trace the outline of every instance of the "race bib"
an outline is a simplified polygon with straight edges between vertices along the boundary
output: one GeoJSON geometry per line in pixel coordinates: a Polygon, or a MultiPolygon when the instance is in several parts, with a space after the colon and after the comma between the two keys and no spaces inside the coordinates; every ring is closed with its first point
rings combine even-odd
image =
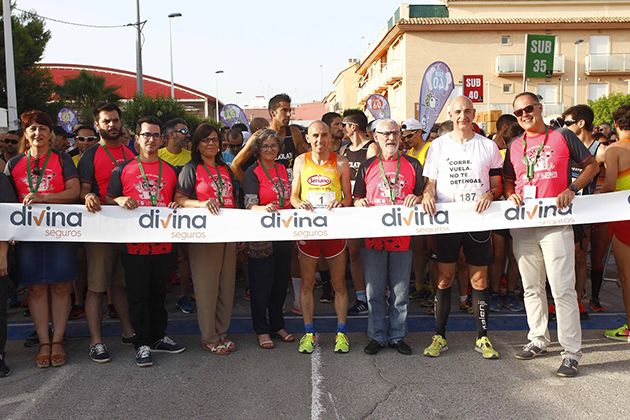
{"type": "Polygon", "coordinates": [[[336,197],[335,192],[329,191],[320,191],[314,192],[309,192],[307,197],[308,201],[312,204],[314,208],[326,208],[330,202],[334,201],[336,197]]]}
{"type": "Polygon", "coordinates": [[[458,191],[453,192],[452,199],[453,202],[460,202],[465,203],[476,202],[482,193],[480,190],[464,190],[458,191]]]}

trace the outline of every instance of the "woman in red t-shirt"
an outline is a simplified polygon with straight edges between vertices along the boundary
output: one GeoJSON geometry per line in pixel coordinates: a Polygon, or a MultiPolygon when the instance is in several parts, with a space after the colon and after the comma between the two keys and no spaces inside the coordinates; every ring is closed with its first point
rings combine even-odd
{"type": "MultiPolygon", "coordinates": [[[[231,317],[235,282],[236,260],[236,243],[196,243],[188,245],[189,259],[197,306],[197,314],[201,335],[201,344],[203,349],[215,354],[225,355],[236,350],[236,345],[226,337],[231,317]]],[[[223,162],[220,150],[221,135],[216,128],[204,122],[193,133],[191,151],[192,160],[183,167],[179,176],[175,201],[183,207],[194,208],[206,207],[213,215],[218,215],[221,208],[237,208],[236,182],[230,168],[223,162]]]]}
{"type": "MultiPolygon", "coordinates": [[[[16,247],[17,270],[19,283],[29,287],[29,306],[39,340],[40,346],[36,361],[37,367],[60,366],[66,363],[63,341],[69,313],[72,285],[78,273],[75,260],[76,244],[65,241],[55,242],[19,242],[16,247]],[[48,328],[52,312],[53,334],[51,343],[48,328]]],[[[32,206],[40,203],[53,204],[63,204],[78,202],[80,188],[77,171],[68,153],[52,150],[53,122],[48,115],[40,111],[30,111],[22,114],[20,118],[25,130],[25,138],[30,146],[26,152],[12,158],[7,164],[5,172],[10,178],[18,195],[18,200],[28,207],[32,213],[34,229],[47,228],[46,206],[32,206]]]]}
{"type": "MultiPolygon", "coordinates": [[[[251,298],[250,302],[254,329],[257,335],[259,346],[264,349],[270,349],[274,347],[272,336],[286,342],[293,342],[295,338],[284,329],[283,308],[291,270],[292,241],[276,241],[274,242],[255,242],[248,244],[248,264],[251,298]]],[[[258,153],[259,159],[247,169],[244,179],[245,208],[253,210],[271,212],[292,208],[290,203],[291,187],[286,167],[275,162],[282,148],[282,142],[278,137],[278,133],[270,129],[263,129],[254,134],[255,147],[258,153]]]]}

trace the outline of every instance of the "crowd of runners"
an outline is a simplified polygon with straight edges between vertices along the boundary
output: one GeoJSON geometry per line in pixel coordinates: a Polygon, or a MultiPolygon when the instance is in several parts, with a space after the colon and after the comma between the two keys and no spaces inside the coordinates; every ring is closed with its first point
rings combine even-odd
{"type": "MultiPolygon", "coordinates": [[[[529,342],[514,357],[528,361],[544,353],[551,342],[547,321],[556,318],[562,360],[556,374],[567,378],[577,375],[582,345],[580,319],[589,316],[583,301],[595,312],[606,311],[599,299],[608,247],[612,241],[628,319],[630,315],[630,220],[600,224],[452,233],[429,236],[232,243],[144,243],[0,242],[0,377],[9,375],[4,353],[7,331],[7,306],[17,287],[25,288],[35,332],[26,342],[39,348],[34,359],[38,368],[65,365],[64,337],[68,319],[86,318],[90,336],[87,354],[96,363],[112,360],[101,331],[105,302],[110,315],[120,319],[123,342],[134,346],[137,366],[152,366],[155,353],[182,353],[186,348],[165,334],[168,318],[165,304],[167,285],[173,275],[179,278],[177,306],[184,313],[196,312],[202,349],[216,355],[230,355],[238,346],[229,336],[237,270],[246,278],[253,326],[260,349],[271,350],[280,342],[296,342],[298,352],[310,354],[320,344],[314,322],[314,289],[322,284],[321,302],[333,302],[337,318],[334,353],[350,352],[346,317],[367,313],[368,323],[364,352],[372,356],[388,345],[406,356],[414,352],[406,341],[409,300],[422,299],[435,318],[436,332],[422,353],[433,358],[448,350],[447,333],[453,282],[458,277],[459,308],[474,315],[478,335],[471,345],[485,359],[500,358],[489,336],[491,312],[526,310],[529,342]],[[289,287],[294,291],[290,311],[303,317],[304,333],[299,340],[284,327],[285,302],[289,287]],[[346,286],[347,267],[353,287],[346,286]]],[[[469,202],[471,211],[485,212],[493,201],[506,200],[519,207],[528,199],[555,198],[557,208],[567,208],[578,194],[597,194],[630,189],[630,104],[613,112],[614,125],[594,126],[594,112],[586,105],[571,106],[557,119],[546,125],[539,96],[526,91],[515,96],[512,114],[502,115],[488,138],[475,122],[473,102],[461,95],[448,104],[448,119],[424,134],[417,119],[369,121],[363,111],[328,112],[305,128],[290,124],[291,98],[282,93],[269,100],[269,119],[255,118],[249,126],[218,127],[205,122],[194,128],[181,118],[164,122],[150,115],[124,128],[124,115],[115,103],[102,104],[93,111],[94,121],[76,125],[69,134],[43,112],[34,110],[21,114],[22,129],[1,135],[0,203],[84,204],[88,212],[99,212],[106,204],[131,210],[142,207],[204,208],[220,222],[221,209],[236,208],[272,213],[286,208],[322,212],[341,207],[408,206],[434,216],[440,203],[469,202]]],[[[609,338],[629,342],[628,323],[603,333],[609,338]]]]}

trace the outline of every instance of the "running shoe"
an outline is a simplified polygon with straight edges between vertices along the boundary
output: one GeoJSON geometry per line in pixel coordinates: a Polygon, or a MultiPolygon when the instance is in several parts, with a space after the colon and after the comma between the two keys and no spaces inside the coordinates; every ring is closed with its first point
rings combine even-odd
{"type": "Polygon", "coordinates": [[[521,312],[525,309],[524,306],[523,302],[513,293],[508,293],[503,302],[503,306],[508,310],[511,312],[521,312]]]}
{"type": "Polygon", "coordinates": [[[548,308],[549,320],[554,321],[556,320],[556,313],[555,304],[549,304],[548,308]]]}
{"type": "Polygon", "coordinates": [[[164,338],[158,340],[151,346],[150,350],[154,352],[175,353],[180,353],[185,351],[186,347],[175,342],[167,336],[162,337],[164,338]]]}
{"type": "Polygon", "coordinates": [[[630,331],[628,328],[628,322],[620,327],[615,329],[605,330],[603,335],[607,338],[620,341],[630,342],[630,331]]]}
{"type": "Polygon", "coordinates": [[[368,313],[368,306],[366,302],[359,300],[357,300],[355,304],[348,310],[348,315],[357,315],[364,314],[368,313]]]}
{"type": "Polygon", "coordinates": [[[195,313],[196,311],[196,305],[194,301],[189,297],[185,295],[179,298],[176,304],[177,309],[179,309],[182,313],[187,314],[195,313]]]}
{"type": "Polygon", "coordinates": [[[598,298],[592,298],[589,303],[590,309],[594,312],[604,312],[608,309],[607,308],[603,307],[600,302],[598,298]]]}
{"type": "Polygon", "coordinates": [[[297,305],[294,303],[291,308],[291,311],[294,315],[301,316],[303,315],[300,305],[297,305]]]}
{"type": "Polygon", "coordinates": [[[335,345],[334,352],[337,353],[348,353],[350,349],[350,345],[348,337],[343,333],[339,332],[337,332],[335,341],[335,345]]]}
{"type": "Polygon", "coordinates": [[[484,359],[499,359],[499,353],[494,349],[492,344],[488,337],[484,336],[476,340],[475,346],[475,350],[480,353],[481,353],[484,359]]]}
{"type": "Polygon", "coordinates": [[[89,356],[91,360],[97,363],[106,363],[111,361],[111,359],[106,346],[102,343],[98,343],[90,347],[89,352],[89,356]]]}
{"type": "Polygon", "coordinates": [[[492,293],[490,297],[489,310],[491,312],[500,312],[501,310],[502,305],[501,298],[498,294],[494,293],[492,293]]]}
{"type": "Polygon", "coordinates": [[[144,345],[139,347],[136,352],[136,365],[140,367],[149,367],[153,365],[152,357],[151,354],[151,350],[148,346],[144,345]]]}
{"type": "Polygon", "coordinates": [[[333,291],[332,286],[329,282],[323,284],[322,291],[320,298],[320,303],[332,303],[333,301],[334,295],[333,291]]]}
{"type": "Polygon", "coordinates": [[[543,348],[538,347],[532,342],[531,342],[524,346],[522,350],[516,353],[515,358],[522,360],[530,360],[536,357],[546,354],[547,350],[543,348]]]}
{"type": "Polygon", "coordinates": [[[561,377],[575,377],[578,372],[578,361],[572,358],[564,357],[562,361],[561,365],[557,371],[556,374],[561,377]]]}
{"type": "Polygon", "coordinates": [[[317,341],[316,337],[314,333],[305,333],[303,337],[300,340],[298,352],[302,353],[311,354],[313,351],[317,341]]]}
{"type": "Polygon", "coordinates": [[[464,302],[460,302],[459,307],[460,311],[465,312],[472,314],[473,312],[473,308],[470,299],[466,299],[464,302]]]}
{"type": "Polygon", "coordinates": [[[69,320],[76,320],[80,319],[85,318],[85,314],[84,307],[83,305],[72,305],[71,312],[70,310],[69,316],[69,320]]]}
{"type": "Polygon", "coordinates": [[[447,340],[440,335],[435,335],[432,337],[432,341],[431,345],[424,349],[423,355],[431,357],[437,357],[444,351],[448,350],[447,340]]]}

